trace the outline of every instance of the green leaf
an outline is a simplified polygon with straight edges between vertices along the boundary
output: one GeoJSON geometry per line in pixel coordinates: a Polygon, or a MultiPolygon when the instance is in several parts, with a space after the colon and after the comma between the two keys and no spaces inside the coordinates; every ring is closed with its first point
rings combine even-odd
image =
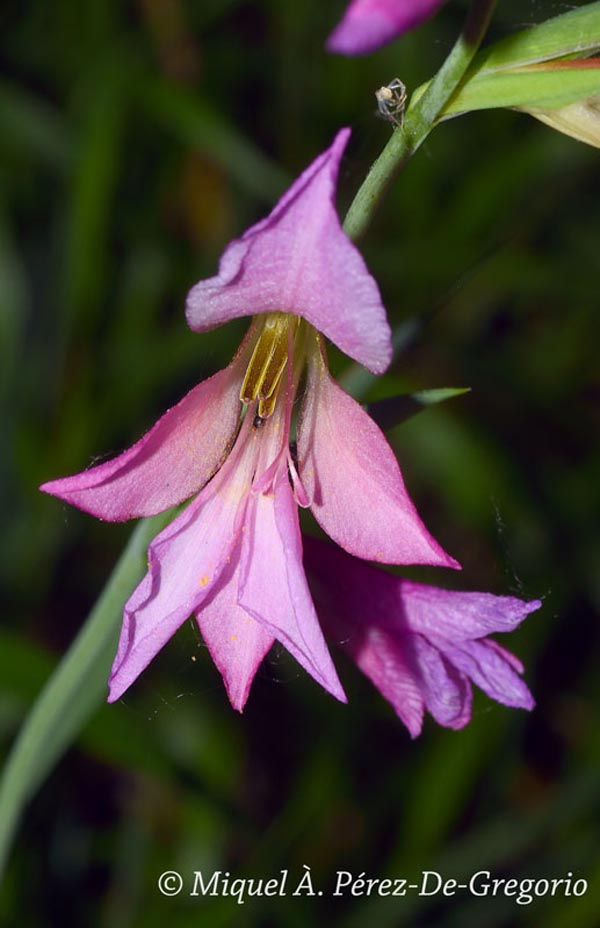
{"type": "Polygon", "coordinates": [[[68,165],[72,151],[72,143],[71,134],[61,113],[50,105],[18,86],[5,83],[0,86],[0,135],[3,149],[14,149],[19,153],[62,169],[68,165]]]}
{"type": "MultiPolygon", "coordinates": [[[[3,359],[2,369],[0,373],[0,402],[10,404],[13,400],[11,389],[19,358],[22,352],[30,306],[29,280],[21,255],[18,250],[5,201],[4,189],[0,193],[0,280],[2,280],[2,312],[0,312],[0,355],[3,359]]],[[[5,438],[5,446],[10,444],[10,439],[5,438]]],[[[5,428],[9,423],[5,419],[5,428]]]]}
{"type": "Polygon", "coordinates": [[[412,416],[426,408],[464,394],[470,392],[470,388],[436,388],[387,398],[374,402],[367,407],[369,414],[379,425],[385,431],[393,428],[412,416]]]}
{"type": "Polygon", "coordinates": [[[94,312],[101,312],[100,283],[106,274],[110,224],[117,190],[119,155],[125,129],[128,102],[126,91],[128,74],[120,58],[116,57],[110,64],[104,63],[86,96],[85,116],[74,150],[75,168],[71,174],[67,200],[67,217],[65,255],[64,307],[69,323],[77,316],[89,326],[93,326],[94,312]]]}
{"type": "Polygon", "coordinates": [[[444,109],[442,118],[471,111],[499,107],[547,108],[554,109],[600,94],[600,68],[575,68],[571,69],[559,68],[555,70],[523,70],[494,72],[479,74],[463,86],[444,109]]]}
{"type": "Polygon", "coordinates": [[[502,70],[568,56],[585,57],[600,49],[600,2],[594,2],[511,35],[483,50],[476,56],[469,71],[470,75],[477,73],[502,70]]]}
{"type": "MultiPolygon", "coordinates": [[[[536,68],[530,66],[546,62],[587,57],[600,48],[600,2],[595,2],[509,36],[478,53],[457,90],[442,111],[441,119],[468,112],[492,108],[520,107],[529,108],[559,108],[600,93],[600,68],[582,68],[575,65],[571,68],[536,68]]],[[[411,107],[418,102],[428,87],[426,83],[416,90],[411,101],[411,107]]]]}
{"type": "Polygon", "coordinates": [[[134,531],[107,585],[78,636],[42,691],[13,746],[0,781],[0,873],[4,864],[24,806],[88,719],[105,698],[107,677],[114,653],[124,603],[143,574],[146,548],[153,536],[168,522],[172,515],[170,511],[141,522],[134,531]]]}

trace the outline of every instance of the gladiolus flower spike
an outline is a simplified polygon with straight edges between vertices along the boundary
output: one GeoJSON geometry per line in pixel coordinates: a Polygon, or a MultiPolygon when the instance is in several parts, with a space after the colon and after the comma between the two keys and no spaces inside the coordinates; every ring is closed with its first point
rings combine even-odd
{"type": "Polygon", "coordinates": [[[352,556],[392,564],[424,564],[459,567],[427,531],[406,491],[396,458],[380,430],[364,410],[333,381],[328,370],[322,332],[346,353],[375,372],[383,372],[392,357],[390,333],[378,289],[358,251],[341,228],[333,203],[339,164],[350,132],[342,129],[331,145],[295,182],[267,217],[225,248],[216,277],[197,283],[188,296],[187,319],[193,330],[203,331],[244,314],[255,316],[232,364],[192,389],[176,406],[166,412],[138,443],[114,459],[76,475],[43,484],[42,489],[98,517],[116,521],[155,514],[197,494],[192,501],[149,545],[147,574],[125,605],[122,631],[109,682],[109,701],[117,701],[187,618],[194,614],[235,709],[243,710],[255,672],[274,641],[278,640],[327,691],[344,702],[345,696],[325,642],[304,571],[297,506],[309,507],[326,533],[352,556]],[[305,368],[305,386],[296,428],[297,460],[290,453],[293,406],[305,368]]]}

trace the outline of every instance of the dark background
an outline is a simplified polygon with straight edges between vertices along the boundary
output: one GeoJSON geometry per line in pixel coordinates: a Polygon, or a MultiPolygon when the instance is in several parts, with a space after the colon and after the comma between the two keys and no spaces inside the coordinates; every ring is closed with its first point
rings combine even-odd
{"type": "MultiPolygon", "coordinates": [[[[598,178],[599,152],[557,134],[521,113],[494,112],[457,119],[438,128],[395,185],[361,248],[380,285],[392,325],[404,334],[404,347],[392,369],[362,399],[436,386],[470,386],[473,393],[413,418],[391,434],[411,493],[433,534],[464,564],[462,576],[412,569],[416,578],[544,600],[544,607],[504,642],[523,658],[538,706],[531,715],[496,705],[478,693],[471,725],[460,733],[438,729],[430,718],[414,743],[383,699],[343,656],[335,656],[351,704],[336,704],[279,648],[260,670],[243,717],[230,709],[217,671],[189,622],[118,705],[100,707],[26,810],[0,901],[5,924],[115,928],[230,924],[296,926],[332,920],[341,926],[596,926],[600,907],[598,554],[598,178]],[[225,870],[246,876],[270,876],[287,867],[298,876],[309,863],[317,886],[330,889],[337,869],[409,877],[429,868],[460,879],[483,867],[499,877],[586,877],[591,888],[581,900],[558,898],[518,907],[511,899],[343,899],[258,899],[239,908],[232,899],[162,898],[155,885],[162,870],[225,870]]],[[[456,0],[418,32],[367,58],[350,60],[325,55],[323,42],[344,8],[343,2],[259,0],[88,0],[4,4],[0,13],[0,328],[3,394],[0,673],[0,740],[6,751],[46,678],[62,657],[109,576],[132,527],[101,523],[36,491],[41,481],[81,470],[95,458],[126,447],[191,386],[228,362],[245,327],[237,324],[200,337],[185,328],[184,296],[194,281],[213,274],[224,245],[267,211],[288,182],[329,143],[340,125],[354,127],[341,172],[338,204],[342,213],[391,130],[374,116],[374,89],[399,75],[412,90],[434,73],[459,30],[466,3],[456,0]]],[[[573,4],[505,1],[494,19],[492,37],[567,10],[573,4]]]]}

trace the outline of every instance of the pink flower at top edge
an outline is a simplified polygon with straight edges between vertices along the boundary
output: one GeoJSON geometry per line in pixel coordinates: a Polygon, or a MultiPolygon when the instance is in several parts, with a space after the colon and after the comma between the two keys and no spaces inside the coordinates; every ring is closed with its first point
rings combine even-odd
{"type": "Polygon", "coordinates": [[[110,701],[119,698],[190,614],[195,614],[213,658],[223,675],[233,706],[243,708],[255,670],[276,637],[332,695],[345,699],[321,633],[304,575],[296,504],[310,507],[324,530],[353,556],[390,563],[419,563],[458,567],[427,531],[406,491],[397,461],[383,434],[363,409],[334,382],[328,371],[321,331],[351,356],[376,372],[384,370],[391,357],[390,334],[379,292],[360,255],[341,228],[334,206],[335,182],[349,130],[342,130],[331,145],[296,181],[267,217],[226,248],[216,277],[198,283],[189,294],[187,312],[189,325],[199,332],[242,315],[255,315],[249,331],[231,365],[189,391],[139,442],[118,457],[76,475],[48,482],[40,488],[98,517],[115,521],[155,514],[199,494],[150,545],[148,572],[126,605],[120,643],[110,679],[110,701]],[[306,388],[299,415],[297,468],[289,453],[292,409],[304,365],[307,369],[306,388]]]}
{"type": "Polygon", "coordinates": [[[406,32],[418,26],[433,15],[443,4],[446,0],[351,0],[342,19],[326,41],[328,51],[349,56],[365,54],[373,51],[406,32]]]}
{"type": "Polygon", "coordinates": [[[541,601],[525,602],[517,598],[476,592],[451,591],[408,581],[351,557],[323,541],[306,539],[304,561],[321,625],[329,642],[336,642],[357,664],[390,703],[413,737],[420,733],[426,709],[440,725],[455,729],[463,728],[471,718],[472,682],[493,699],[508,706],[532,710],[535,702],[521,677],[523,666],[515,656],[487,636],[492,633],[512,631],[529,613],[541,607],[541,601]]]}

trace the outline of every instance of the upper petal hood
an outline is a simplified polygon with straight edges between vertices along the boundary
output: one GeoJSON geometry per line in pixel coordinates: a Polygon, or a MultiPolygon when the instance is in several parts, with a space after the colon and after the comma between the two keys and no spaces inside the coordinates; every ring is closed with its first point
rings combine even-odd
{"type": "Polygon", "coordinates": [[[43,483],[40,489],[100,518],[111,521],[150,516],[167,509],[190,497],[206,483],[222,462],[238,428],[241,409],[239,391],[248,357],[247,338],[236,357],[228,367],[193,388],[180,402],[165,413],[142,439],[119,456],[73,476],[43,483]]]}
{"type": "Polygon", "coordinates": [[[338,133],[331,147],[317,158],[292,185],[267,218],[252,227],[239,239],[232,242],[222,255],[217,276],[197,283],[189,293],[186,313],[189,326],[196,331],[204,331],[231,319],[250,314],[280,311],[302,316],[347,354],[377,374],[383,372],[392,358],[391,335],[376,282],[370,274],[359,252],[342,229],[333,203],[340,161],[349,136],[349,129],[338,133]]]}
{"type": "Polygon", "coordinates": [[[327,47],[329,51],[351,56],[363,54],[373,51],[402,34],[419,25],[436,12],[446,0],[354,0],[349,5],[342,19],[327,41],[327,47]]]}
{"type": "Polygon", "coordinates": [[[446,553],[425,528],[406,490],[395,455],[378,427],[361,406],[340,388],[331,377],[321,354],[315,350],[309,365],[308,386],[297,434],[300,477],[311,501],[312,512],[326,533],[351,554],[364,559],[399,564],[429,564],[459,568],[458,563],[446,553]]]}

